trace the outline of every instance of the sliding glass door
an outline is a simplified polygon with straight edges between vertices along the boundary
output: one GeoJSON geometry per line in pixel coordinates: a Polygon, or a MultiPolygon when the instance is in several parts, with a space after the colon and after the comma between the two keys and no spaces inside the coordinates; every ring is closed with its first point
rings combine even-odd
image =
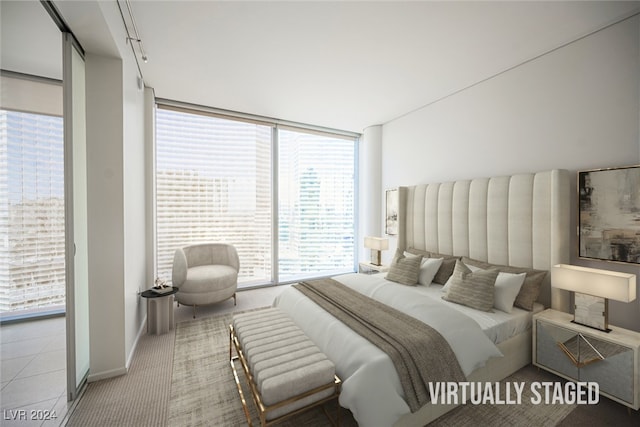
{"type": "Polygon", "coordinates": [[[89,340],[88,274],[87,191],[86,134],[85,91],[85,65],[82,51],[69,33],[63,33],[64,40],[63,53],[64,123],[65,208],[66,284],[67,387],[69,400],[75,400],[88,374],[90,357],[89,340]]]}

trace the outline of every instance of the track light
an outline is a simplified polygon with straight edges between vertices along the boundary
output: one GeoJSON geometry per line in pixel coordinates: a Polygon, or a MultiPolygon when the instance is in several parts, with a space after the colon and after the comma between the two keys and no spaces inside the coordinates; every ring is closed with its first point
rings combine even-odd
{"type": "Polygon", "coordinates": [[[139,43],[138,45],[140,56],[144,63],[148,63],[148,57],[145,52],[142,41],[139,35],[138,29],[133,14],[129,0],[125,0],[125,4],[127,9],[133,34],[132,35],[130,29],[129,24],[125,18],[122,8],[119,0],[117,3],[123,22],[127,34],[126,41],[128,42],[132,42],[132,48],[137,63],[137,56],[135,50],[133,46],[133,42],[139,43]]]}

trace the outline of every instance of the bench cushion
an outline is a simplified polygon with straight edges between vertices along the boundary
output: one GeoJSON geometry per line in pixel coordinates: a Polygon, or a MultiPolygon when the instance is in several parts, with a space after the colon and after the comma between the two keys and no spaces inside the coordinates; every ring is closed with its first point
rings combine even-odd
{"type": "MultiPolygon", "coordinates": [[[[334,382],[335,366],[289,317],[288,315],[278,308],[271,308],[240,314],[233,316],[233,327],[252,375],[255,384],[265,405],[270,406],[299,395],[313,389],[334,382]]],[[[273,419],[331,395],[335,390],[328,389],[267,413],[267,419],[273,419]]]]}

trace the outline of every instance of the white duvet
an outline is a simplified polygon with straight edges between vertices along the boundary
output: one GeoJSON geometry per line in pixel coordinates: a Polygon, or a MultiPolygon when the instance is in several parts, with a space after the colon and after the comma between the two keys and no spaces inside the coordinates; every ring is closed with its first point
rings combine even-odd
{"type": "MultiPolygon", "coordinates": [[[[350,409],[359,425],[376,427],[391,426],[403,415],[410,412],[396,371],[390,358],[382,351],[329,314],[292,287],[282,292],[273,303],[288,313],[305,332],[336,365],[337,374],[343,382],[340,404],[344,407],[350,409]]],[[[490,357],[502,357],[502,353],[485,334],[476,322],[462,313],[436,300],[421,295],[416,288],[397,284],[384,279],[384,274],[366,275],[353,273],[334,277],[334,279],[359,292],[391,306],[428,324],[439,332],[448,342],[455,354],[465,375],[484,365],[490,357]]]]}

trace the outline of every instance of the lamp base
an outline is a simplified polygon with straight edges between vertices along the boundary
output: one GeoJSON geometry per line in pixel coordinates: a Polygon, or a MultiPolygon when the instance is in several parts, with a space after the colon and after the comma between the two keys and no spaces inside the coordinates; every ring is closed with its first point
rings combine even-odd
{"type": "Polygon", "coordinates": [[[606,332],[611,331],[608,327],[608,300],[605,298],[584,294],[576,292],[574,298],[574,318],[573,323],[579,324],[606,332]]]}
{"type": "Polygon", "coordinates": [[[609,328],[605,329],[601,329],[598,327],[596,327],[581,323],[574,320],[571,320],[571,324],[572,323],[590,328],[596,330],[607,333],[610,333],[612,330],[609,328]]]}
{"type": "Polygon", "coordinates": [[[377,266],[381,266],[381,251],[376,249],[371,249],[371,264],[377,266]]]}

